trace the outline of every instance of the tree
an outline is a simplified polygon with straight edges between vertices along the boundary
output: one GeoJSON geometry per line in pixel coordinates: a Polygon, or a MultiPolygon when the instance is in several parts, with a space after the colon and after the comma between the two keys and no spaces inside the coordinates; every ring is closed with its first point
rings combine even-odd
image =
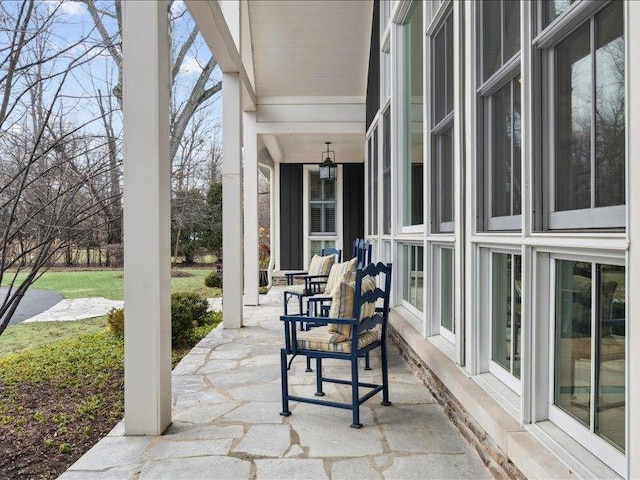
{"type": "Polygon", "coordinates": [[[62,48],[52,48],[59,5],[49,12],[48,5],[28,0],[19,4],[6,2],[0,3],[0,45],[5,45],[0,51],[0,98],[0,283],[9,286],[0,301],[0,335],[4,331],[26,291],[57,257],[70,251],[68,247],[82,241],[92,231],[87,227],[95,224],[96,204],[91,197],[88,185],[108,174],[109,163],[90,160],[85,128],[97,119],[89,117],[75,125],[65,119],[69,113],[83,108],[81,104],[68,95],[67,87],[74,71],[91,59],[95,49],[78,49],[85,37],[62,48]]]}

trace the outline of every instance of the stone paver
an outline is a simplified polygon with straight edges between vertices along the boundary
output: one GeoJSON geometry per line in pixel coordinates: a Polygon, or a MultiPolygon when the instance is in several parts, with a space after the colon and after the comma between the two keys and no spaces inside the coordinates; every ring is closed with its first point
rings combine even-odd
{"type": "Polygon", "coordinates": [[[106,315],[112,308],[122,308],[125,302],[121,301],[110,300],[100,297],[92,297],[90,298],[63,299],[52,307],[41,313],[24,321],[26,322],[69,321],[86,319],[106,315]]]}
{"type": "MultiPolygon", "coordinates": [[[[361,406],[362,430],[350,429],[351,411],[291,402],[291,417],[281,417],[279,350],[283,341],[282,327],[278,319],[282,309],[281,291],[274,287],[268,295],[262,296],[260,307],[245,307],[245,328],[237,330],[216,329],[175,368],[173,374],[173,423],[162,437],[124,437],[122,422],[105,438],[73,465],[61,478],[65,480],[86,479],[188,479],[209,478],[232,479],[363,479],[490,478],[490,474],[476,453],[449,421],[431,395],[410,372],[395,348],[391,346],[389,366],[391,407],[383,407],[376,396],[361,406]]],[[[304,358],[294,360],[290,378],[291,392],[308,395],[315,391],[315,374],[305,373],[304,358]]],[[[327,383],[325,390],[327,400],[348,401],[350,397],[349,387],[327,383]]],[[[347,377],[347,362],[327,361],[324,366],[331,375],[347,377]]],[[[379,369],[362,373],[362,380],[378,381],[379,369]]],[[[379,365],[379,358],[374,356],[371,365],[379,365]]],[[[218,298],[214,306],[221,306],[218,298]]]]}

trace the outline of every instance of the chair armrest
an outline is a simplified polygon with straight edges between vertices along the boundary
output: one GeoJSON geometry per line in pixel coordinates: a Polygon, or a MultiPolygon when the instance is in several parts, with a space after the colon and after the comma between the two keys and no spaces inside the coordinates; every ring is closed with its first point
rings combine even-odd
{"type": "Polygon", "coordinates": [[[295,272],[285,273],[285,276],[287,285],[292,285],[295,277],[307,275],[309,273],[305,271],[298,271],[300,272],[295,272]]]}

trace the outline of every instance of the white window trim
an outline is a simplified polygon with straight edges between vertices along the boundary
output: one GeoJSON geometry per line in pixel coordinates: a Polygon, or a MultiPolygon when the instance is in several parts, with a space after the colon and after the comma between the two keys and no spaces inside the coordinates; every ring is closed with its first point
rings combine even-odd
{"type": "Polygon", "coordinates": [[[343,169],[342,165],[338,165],[336,184],[336,235],[309,235],[310,220],[309,215],[310,190],[309,181],[309,175],[311,171],[318,171],[318,165],[304,165],[303,170],[303,241],[304,269],[308,268],[310,257],[310,241],[335,241],[336,248],[343,250],[344,257],[343,240],[343,169]]]}
{"type": "MultiPolygon", "coordinates": [[[[522,263],[522,251],[514,249],[495,248],[485,249],[483,253],[487,255],[487,261],[485,263],[487,271],[486,282],[486,294],[483,299],[488,304],[481,310],[486,312],[486,318],[483,319],[487,333],[487,344],[482,346],[481,349],[486,348],[488,364],[488,371],[496,377],[501,382],[513,391],[520,396],[522,393],[522,361],[521,362],[521,378],[519,379],[501,365],[491,359],[493,341],[492,328],[493,310],[492,293],[493,263],[492,258],[493,254],[520,255],[522,263]]],[[[521,344],[520,349],[522,359],[524,344],[521,333],[520,340],[521,344]]],[[[521,313],[521,322],[524,321],[523,311],[521,313]]],[[[512,283],[514,270],[512,265],[512,283]]],[[[512,305],[514,300],[512,292],[512,305]]],[[[512,336],[511,341],[514,341],[512,336]]]]}
{"type": "MultiPolygon", "coordinates": [[[[401,251],[399,257],[401,257],[401,281],[398,289],[401,293],[401,305],[418,318],[420,319],[424,319],[424,312],[427,308],[426,297],[426,292],[428,284],[427,279],[427,271],[424,267],[424,243],[419,243],[404,242],[398,243],[398,247],[401,251]],[[423,248],[423,268],[422,272],[423,286],[422,301],[423,309],[422,311],[408,301],[404,297],[404,283],[406,280],[405,273],[407,266],[408,260],[404,254],[404,246],[423,248]]],[[[423,327],[422,325],[419,331],[423,332],[423,327]]]]}
{"type": "MultiPolygon", "coordinates": [[[[457,345],[457,340],[458,332],[454,333],[441,325],[442,299],[443,286],[441,281],[442,273],[442,266],[441,255],[443,249],[451,249],[454,255],[454,260],[452,264],[453,271],[456,276],[456,258],[459,254],[454,244],[445,243],[431,244],[431,266],[431,287],[432,291],[431,300],[431,336],[439,335],[453,345],[457,345]]],[[[453,321],[455,326],[458,327],[458,313],[455,308],[455,285],[456,283],[454,279],[454,290],[452,297],[454,300],[452,307],[454,316],[453,321]]]]}
{"type": "MultiPolygon", "coordinates": [[[[556,307],[555,303],[556,293],[555,289],[556,281],[556,261],[563,260],[625,266],[625,272],[628,268],[624,257],[610,257],[586,254],[552,253],[549,257],[549,291],[548,314],[549,321],[548,330],[548,356],[549,360],[547,394],[548,419],[559,427],[598,458],[622,476],[626,476],[627,460],[626,455],[621,452],[582,424],[554,405],[555,359],[555,339],[556,307]]],[[[627,379],[625,385],[625,411],[628,416],[628,410],[632,405],[629,398],[628,379],[628,354],[629,339],[626,338],[626,350],[625,369],[627,379]]],[[[594,348],[594,342],[592,342],[592,359],[594,348]]],[[[629,436],[628,429],[625,435],[629,436]]]]}

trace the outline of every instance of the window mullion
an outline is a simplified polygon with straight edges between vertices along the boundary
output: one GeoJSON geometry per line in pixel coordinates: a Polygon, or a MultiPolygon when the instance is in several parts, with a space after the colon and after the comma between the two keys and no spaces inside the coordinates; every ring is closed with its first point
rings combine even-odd
{"type": "Polygon", "coordinates": [[[510,207],[509,211],[511,215],[514,215],[514,193],[515,189],[514,178],[514,146],[515,148],[514,140],[515,142],[514,125],[515,120],[514,117],[515,106],[514,99],[514,80],[511,80],[510,83],[510,207]]]}
{"type": "Polygon", "coordinates": [[[510,368],[509,374],[514,375],[515,349],[515,280],[515,255],[510,255],[511,259],[511,268],[509,273],[510,277],[510,303],[511,307],[510,316],[510,368]]]}
{"type": "Polygon", "coordinates": [[[590,43],[591,65],[591,134],[590,138],[591,142],[591,147],[590,151],[591,157],[590,165],[591,169],[590,174],[590,178],[591,208],[595,208],[596,204],[596,117],[596,26],[595,17],[591,17],[590,24],[590,43]]]}
{"type": "Polygon", "coordinates": [[[593,433],[595,432],[595,422],[596,396],[596,374],[597,338],[596,334],[598,309],[599,281],[599,276],[597,273],[597,266],[595,263],[591,263],[592,268],[591,309],[591,364],[590,379],[591,383],[590,396],[590,410],[589,414],[590,418],[589,430],[593,433]]]}

